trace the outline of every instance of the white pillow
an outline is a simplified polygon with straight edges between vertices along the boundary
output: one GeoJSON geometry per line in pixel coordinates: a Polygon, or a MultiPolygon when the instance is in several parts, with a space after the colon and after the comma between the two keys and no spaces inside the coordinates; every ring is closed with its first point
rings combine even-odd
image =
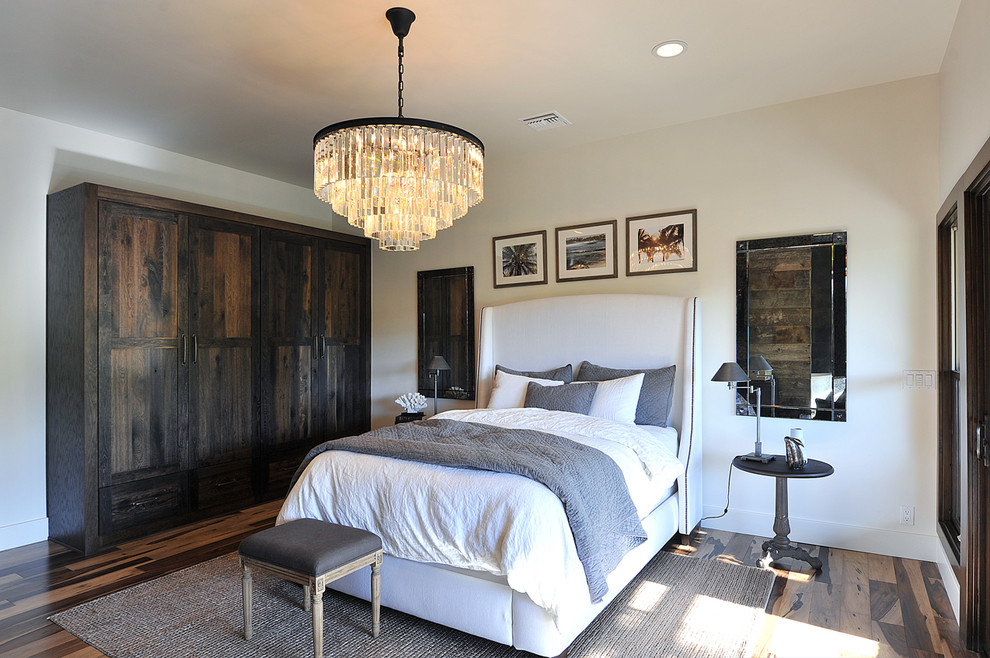
{"type": "Polygon", "coordinates": [[[562,386],[562,381],[533,378],[512,374],[499,370],[495,376],[493,389],[489,401],[488,408],[492,409],[513,408],[520,408],[524,407],[528,383],[535,382],[544,386],[562,386]]]}
{"type": "Polygon", "coordinates": [[[643,372],[634,375],[608,380],[599,381],[597,390],[588,415],[620,422],[634,424],[641,390],[645,376],[643,372]]]}

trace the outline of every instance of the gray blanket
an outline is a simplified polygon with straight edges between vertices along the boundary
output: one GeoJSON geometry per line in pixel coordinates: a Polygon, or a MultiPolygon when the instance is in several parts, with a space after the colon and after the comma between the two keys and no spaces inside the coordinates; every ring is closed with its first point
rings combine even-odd
{"type": "Polygon", "coordinates": [[[608,590],[605,579],[627,552],[644,541],[646,536],[620,470],[613,460],[598,450],[559,436],[533,430],[513,429],[442,419],[432,419],[382,428],[360,435],[325,442],[310,451],[294,475],[293,485],[313,458],[324,451],[341,450],[453,467],[510,473],[528,477],[546,486],[561,500],[574,538],[578,556],[584,567],[592,602],[599,602],[608,590]]]}

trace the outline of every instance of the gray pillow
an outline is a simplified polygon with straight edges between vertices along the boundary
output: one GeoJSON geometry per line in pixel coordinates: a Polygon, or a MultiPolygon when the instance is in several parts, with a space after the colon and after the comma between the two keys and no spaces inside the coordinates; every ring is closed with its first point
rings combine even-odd
{"type": "Polygon", "coordinates": [[[524,371],[514,370],[500,365],[496,365],[496,371],[500,370],[509,374],[523,376],[533,378],[559,381],[563,381],[565,384],[573,382],[573,372],[571,363],[567,365],[553,369],[542,371],[524,371]]]}
{"type": "Polygon", "coordinates": [[[675,365],[657,369],[618,369],[601,366],[584,361],[577,374],[577,381],[598,381],[615,379],[644,372],[644,379],[637,407],[635,422],[642,425],[654,425],[664,427],[668,425],[672,407],[674,389],[675,365]]]}
{"type": "Polygon", "coordinates": [[[585,415],[590,411],[597,387],[596,382],[573,383],[557,386],[544,386],[534,382],[528,382],[524,406],[541,408],[549,410],[566,411],[585,415]]]}

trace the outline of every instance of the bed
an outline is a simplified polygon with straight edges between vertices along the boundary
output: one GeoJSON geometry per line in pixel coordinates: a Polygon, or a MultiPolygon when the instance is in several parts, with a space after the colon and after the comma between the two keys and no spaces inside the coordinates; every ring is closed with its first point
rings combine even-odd
{"type": "MultiPolygon", "coordinates": [[[[593,419],[584,422],[574,414],[528,410],[487,411],[497,366],[533,371],[586,362],[628,369],[676,366],[666,440],[677,468],[639,456],[633,459],[657,483],[650,499],[637,490],[635,500],[645,537],[606,574],[607,591],[595,602],[580,572],[581,562],[573,558],[574,540],[546,522],[537,546],[522,547],[518,556],[492,556],[490,561],[463,548],[472,541],[455,538],[445,524],[482,528],[467,507],[457,512],[468,520],[461,522],[440,505],[446,520],[437,521],[438,512],[416,507],[407,516],[426,517],[425,530],[409,527],[366,527],[393,536],[409,559],[387,554],[382,569],[382,605],[542,656],[558,656],[676,532],[689,533],[699,524],[701,513],[700,349],[700,307],[698,298],[651,295],[585,295],[540,299],[484,308],[481,315],[477,392],[478,409],[439,414],[437,424],[449,419],[477,423],[499,423],[541,429],[544,423],[571,422],[562,436],[585,434],[595,447],[598,433],[614,431],[614,421],[593,419]],[[545,570],[545,578],[535,583],[526,571],[545,570]],[[671,479],[668,487],[659,480],[659,470],[671,479]],[[441,544],[419,550],[428,541],[441,544]]],[[[366,510],[414,500],[415,496],[394,494],[424,489],[424,497],[447,501],[447,493],[419,486],[435,473],[429,469],[447,469],[444,480],[478,477],[475,489],[517,491],[533,509],[525,509],[537,525],[544,523],[539,501],[545,495],[560,504],[543,485],[509,474],[449,469],[444,466],[397,464],[396,460],[333,450],[313,460],[287,498],[277,522],[308,516],[364,527],[375,524],[366,510]],[[389,495],[370,488],[376,477],[381,488],[398,487],[389,495]],[[389,473],[367,460],[388,460],[389,473]],[[333,500],[321,492],[327,489],[337,492],[333,500]]],[[[370,601],[370,579],[356,573],[335,582],[332,588],[370,601]]],[[[624,433],[632,449],[645,444],[643,428],[633,427],[624,433]]],[[[491,506],[476,513],[486,520],[498,512],[491,506]]]]}

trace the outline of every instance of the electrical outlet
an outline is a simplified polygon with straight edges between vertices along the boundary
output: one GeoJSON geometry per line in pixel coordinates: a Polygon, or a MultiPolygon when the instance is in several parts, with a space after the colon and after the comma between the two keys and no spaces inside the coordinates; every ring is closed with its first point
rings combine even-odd
{"type": "Polygon", "coordinates": [[[902,506],[900,509],[900,524],[913,526],[915,517],[915,506],[902,506]]]}

